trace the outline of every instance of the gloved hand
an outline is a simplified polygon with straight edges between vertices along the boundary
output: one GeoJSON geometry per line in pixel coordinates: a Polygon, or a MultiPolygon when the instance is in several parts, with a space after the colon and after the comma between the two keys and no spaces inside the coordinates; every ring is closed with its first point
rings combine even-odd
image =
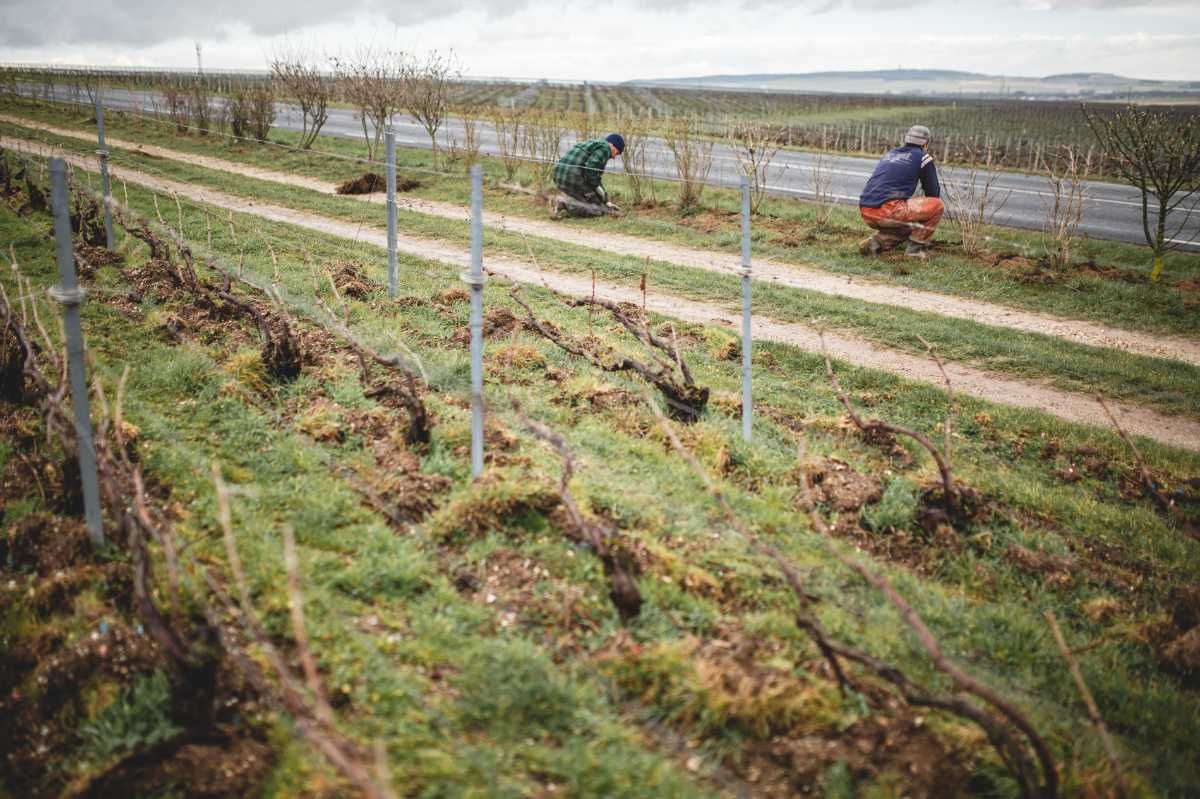
{"type": "Polygon", "coordinates": [[[621,208],[615,204],[610,201],[605,203],[605,207],[610,211],[617,213],[621,212],[621,208]]]}

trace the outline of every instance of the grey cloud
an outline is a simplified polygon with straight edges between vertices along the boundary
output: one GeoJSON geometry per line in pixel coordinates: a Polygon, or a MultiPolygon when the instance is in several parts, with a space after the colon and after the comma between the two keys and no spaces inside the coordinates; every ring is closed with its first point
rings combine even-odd
{"type": "Polygon", "coordinates": [[[23,47],[60,44],[111,44],[150,45],[176,38],[214,39],[224,37],[233,25],[244,24],[256,35],[272,36],[352,16],[360,12],[378,11],[395,24],[402,26],[446,16],[468,9],[482,9],[495,16],[510,13],[525,5],[527,0],[491,0],[487,2],[448,0],[433,3],[426,0],[236,0],[3,0],[0,4],[0,45],[23,47]]]}

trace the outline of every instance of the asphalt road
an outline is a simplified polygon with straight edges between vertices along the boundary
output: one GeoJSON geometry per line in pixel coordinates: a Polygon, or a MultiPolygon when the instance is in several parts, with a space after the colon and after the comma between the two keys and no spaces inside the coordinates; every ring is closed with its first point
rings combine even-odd
{"type": "MultiPolygon", "coordinates": [[[[1092,238],[1140,243],[1146,243],[1142,227],[1140,194],[1133,186],[1095,182],[1088,185],[1079,232],[1092,238]]],[[[996,224],[1035,230],[1043,229],[1053,200],[1046,177],[1009,172],[979,172],[978,184],[993,176],[991,195],[1002,206],[993,219],[996,224]]],[[[782,149],[773,161],[773,167],[768,176],[768,189],[772,194],[812,198],[813,167],[817,154],[782,149]]],[[[828,154],[824,158],[830,174],[829,190],[840,203],[854,205],[875,164],[875,160],[828,154]]],[[[732,150],[719,142],[713,149],[713,164],[707,181],[709,185],[738,186],[741,174],[732,150]]],[[[162,100],[153,93],[110,88],[105,91],[105,106],[124,110],[162,108],[162,100]]],[[[362,138],[362,126],[351,109],[333,108],[321,133],[348,138],[362,138]]],[[[659,178],[674,179],[677,175],[670,152],[662,141],[654,138],[647,146],[647,171],[659,178]]],[[[399,144],[408,147],[430,148],[430,139],[422,127],[411,116],[399,115],[392,122],[399,144]]],[[[1186,217],[1182,210],[1168,220],[1172,228],[1185,221],[1175,239],[1185,248],[1200,252],[1200,208],[1186,217]]],[[[299,130],[302,115],[296,107],[279,103],[276,127],[299,130]]],[[[942,167],[941,172],[942,186],[949,192],[962,192],[966,170],[942,167]]],[[[463,141],[462,120],[449,119],[438,135],[439,147],[447,147],[452,140],[463,141]]],[[[476,131],[483,153],[498,154],[497,137],[490,124],[480,123],[476,131]]],[[[54,99],[69,102],[88,101],[67,87],[56,87],[54,99]]],[[[576,140],[571,132],[564,138],[563,151],[576,140]]],[[[613,173],[622,171],[619,158],[608,166],[613,173]]],[[[41,87],[24,86],[25,91],[41,93],[41,87]]],[[[1152,227],[1157,215],[1151,213],[1152,227]]]]}

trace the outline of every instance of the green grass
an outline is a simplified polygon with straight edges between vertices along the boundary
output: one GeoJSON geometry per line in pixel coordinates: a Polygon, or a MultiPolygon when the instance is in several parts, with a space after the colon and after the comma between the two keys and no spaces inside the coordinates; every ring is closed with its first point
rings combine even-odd
{"type": "MultiPolygon", "coordinates": [[[[680,759],[648,742],[645,723],[673,724],[711,760],[753,744],[754,728],[737,726],[738,711],[701,695],[687,671],[660,676],[617,653],[639,679],[663,679],[662,693],[625,692],[600,657],[619,629],[599,564],[586,550],[570,545],[543,513],[487,514],[488,529],[472,536],[464,520],[476,509],[552,487],[560,470],[554,455],[525,435],[504,402],[505,389],[568,439],[581,464],[572,488],[586,507],[616,520],[624,535],[658,552],[639,581],[647,606],[627,632],[644,649],[677,647],[685,638],[751,637],[762,653],[803,679],[818,655],[789,619],[794,600],[764,561],[719,524],[699,482],[652,430],[648,412],[636,404],[592,409],[585,386],[613,382],[637,394],[638,383],[600,373],[524,332],[515,337],[570,381],[558,388],[539,366],[503,367],[508,337],[489,343],[489,415],[519,436],[507,463],[490,466],[487,483],[471,484],[461,447],[466,440],[467,353],[449,339],[466,321],[466,307],[388,304],[380,292],[347,305],[355,334],[390,352],[400,338],[419,354],[430,379],[435,436],[421,464],[453,481],[431,520],[402,535],[388,528],[328,466],[364,463],[370,457],[363,440],[318,444],[295,430],[292,411],[317,398],[350,397],[358,368],[349,365],[255,397],[224,365],[243,343],[200,334],[177,346],[165,343],[153,322],[96,300],[124,285],[118,268],[106,267],[83,313],[95,374],[110,388],[129,366],[126,415],[141,430],[140,458],[149,475],[170,489],[190,557],[222,561],[207,466],[217,458],[235,489],[235,528],[257,603],[275,635],[287,629],[278,527],[291,523],[300,542],[311,636],[328,685],[347,699],[342,724],[355,735],[384,741],[401,795],[530,795],[548,783],[573,796],[704,795],[680,759]],[[542,568],[492,605],[460,595],[450,581],[461,566],[526,561],[542,568]],[[708,578],[718,592],[695,589],[683,575],[708,578]],[[515,619],[506,626],[500,613],[511,601],[515,619]]],[[[1073,644],[1097,643],[1078,655],[1102,712],[1128,754],[1125,767],[1163,795],[1183,796],[1196,782],[1197,698],[1158,667],[1139,630],[1164,615],[1166,594],[1200,568],[1200,546],[1164,522],[1148,501],[1125,501],[1117,473],[1066,484],[1054,474],[1086,447],[1114,469],[1132,474],[1131,456],[1113,435],[1038,414],[960,397],[954,459],[959,476],[989,499],[995,510],[949,540],[928,536],[894,513],[901,530],[873,535],[875,547],[910,541],[930,558],[922,572],[879,561],[957,662],[1018,700],[1047,734],[1070,780],[1104,771],[1103,758],[1040,615],[1047,608],[1059,615],[1073,644]],[[1005,554],[1011,544],[1079,559],[1083,565],[1059,585],[1020,568],[1005,554]],[[1115,618],[1091,618],[1084,609],[1099,598],[1118,602],[1115,618]],[[1115,580],[1124,566],[1152,576],[1123,588],[1115,580]],[[1061,454],[1045,458],[1047,442],[1056,442],[1061,454]]],[[[803,422],[810,456],[836,458],[862,471],[928,483],[933,464],[918,451],[910,468],[838,429],[840,406],[823,379],[820,357],[775,344],[756,347],[756,441],[742,443],[736,412],[724,412],[739,387],[738,366],[710,355],[700,328],[684,325],[685,358],[718,399],[684,441],[722,480],[736,509],[798,566],[830,631],[933,682],[939,681],[878,595],[836,563],[830,549],[847,545],[815,534],[796,510],[795,435],[772,418],[803,422]]],[[[311,275],[304,262],[358,261],[376,282],[384,270],[376,248],[235,215],[239,230],[256,230],[281,259],[280,289],[296,316],[313,313],[311,275]]],[[[838,363],[847,391],[872,403],[872,413],[936,434],[946,398],[938,389],[838,363]]],[[[0,209],[0,245],[10,243],[35,286],[55,282],[45,219],[22,220],[0,209]]],[[[426,298],[458,285],[454,268],[402,256],[401,295],[426,298]]],[[[293,741],[280,740],[284,755],[271,785],[276,795],[297,792],[321,767],[293,741]]],[[[1143,449],[1152,467],[1173,484],[1200,472],[1200,457],[1147,443],[1143,449]]],[[[589,330],[588,317],[530,289],[537,313],[576,336],[589,330]]],[[[854,711],[842,708],[797,720],[827,731],[853,722],[854,711]]],[[[258,247],[246,252],[247,274],[271,280],[272,260],[258,247]]],[[[217,226],[211,246],[225,260],[238,257],[226,228],[217,226]]],[[[616,348],[630,345],[610,324],[597,320],[593,331],[616,348]]],[[[143,214],[154,214],[150,194],[130,186],[130,203],[143,214]]],[[[502,281],[484,289],[488,308],[507,304],[502,281]]],[[[978,739],[973,752],[979,774],[997,771],[978,739]]],[[[185,230],[204,230],[203,212],[183,206],[185,230]]],[[[145,310],[171,310],[170,298],[147,296],[145,310]]],[[[141,246],[124,241],[132,263],[142,260],[141,246]]]]}
{"type": "MultiPolygon", "coordinates": [[[[1167,412],[1200,416],[1200,395],[1193,389],[1200,379],[1200,369],[1189,364],[1078,344],[1038,334],[1007,330],[999,337],[994,328],[963,320],[764,283],[755,288],[755,311],[773,319],[849,331],[879,345],[924,356],[922,338],[934,344],[943,357],[1024,378],[1043,380],[1062,388],[1088,395],[1098,391],[1109,397],[1145,405],[1167,412]]],[[[531,251],[541,264],[563,272],[582,274],[594,272],[603,279],[634,287],[645,272],[651,292],[661,291],[738,311],[740,290],[738,277],[617,255],[546,239],[490,230],[485,235],[487,250],[526,259],[531,251]]],[[[379,225],[383,208],[355,200],[159,159],[116,151],[114,161],[157,175],[367,225],[379,225]]],[[[470,240],[467,223],[400,210],[399,216],[401,231],[466,244],[470,240]]],[[[55,143],[82,153],[88,145],[68,139],[49,136],[55,143]]],[[[489,207],[516,201],[498,196],[488,196],[489,207]]],[[[206,220],[194,228],[195,234],[220,221],[206,220]]],[[[1097,292],[1126,284],[1106,280],[1097,292]]],[[[173,201],[167,200],[161,212],[171,218],[173,201]]],[[[674,232],[671,239],[687,243],[682,231],[674,232]]],[[[932,267],[918,266],[918,270],[938,269],[940,258],[935,258],[932,267]]],[[[258,222],[242,228],[258,229],[258,222]]],[[[119,199],[123,188],[113,189],[119,199]]],[[[245,246],[259,244],[251,238],[245,246]]]]}

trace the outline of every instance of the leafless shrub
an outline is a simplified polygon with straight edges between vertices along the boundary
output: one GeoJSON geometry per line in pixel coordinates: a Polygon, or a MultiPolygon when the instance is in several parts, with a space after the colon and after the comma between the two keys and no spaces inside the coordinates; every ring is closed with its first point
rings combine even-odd
{"type": "Polygon", "coordinates": [[[395,114],[405,106],[410,69],[405,54],[395,51],[364,48],[347,59],[333,58],[335,72],[346,98],[355,109],[362,126],[368,159],[374,160],[378,157],[386,128],[395,114]]]}
{"type": "Polygon", "coordinates": [[[952,190],[947,185],[946,198],[950,219],[960,233],[964,254],[976,255],[983,251],[987,237],[985,231],[1005,205],[1011,195],[1011,191],[1002,194],[994,189],[994,184],[1001,173],[991,171],[991,157],[990,152],[985,169],[981,172],[979,167],[973,167],[956,184],[952,190]]]}
{"type": "Polygon", "coordinates": [[[190,120],[190,106],[187,95],[177,84],[171,84],[163,88],[163,98],[169,118],[176,125],[176,132],[185,133],[189,130],[190,120]]]}
{"type": "Polygon", "coordinates": [[[261,142],[266,142],[276,116],[275,99],[274,89],[269,84],[255,86],[250,92],[250,105],[249,126],[250,132],[255,140],[261,142]]]}
{"type": "Polygon", "coordinates": [[[410,60],[405,67],[406,82],[405,90],[402,94],[403,105],[422,126],[430,138],[433,164],[436,169],[438,150],[436,134],[445,120],[449,105],[449,93],[451,82],[462,74],[452,53],[443,55],[436,51],[430,51],[422,61],[410,60]]]}
{"type": "Polygon", "coordinates": [[[1188,219],[1200,203],[1200,117],[1191,114],[1181,120],[1155,109],[1131,105],[1114,114],[1097,114],[1084,107],[1087,123],[1103,149],[1125,180],[1140,190],[1143,229],[1146,240],[1153,252],[1152,282],[1157,282],[1162,272],[1164,254],[1187,243],[1180,235],[1188,219]],[[1181,208],[1185,210],[1178,224],[1168,228],[1170,215],[1181,208]],[[1150,207],[1155,206],[1157,214],[1153,226],[1150,219],[1150,207]]]}
{"type": "Polygon", "coordinates": [[[298,146],[302,149],[310,149],[328,118],[328,104],[332,97],[334,88],[332,82],[322,73],[313,57],[302,47],[280,50],[273,58],[270,64],[271,75],[281,95],[295,101],[302,113],[302,130],[298,146]]]}
{"type": "Polygon", "coordinates": [[[478,136],[478,123],[475,119],[464,116],[462,120],[463,128],[463,141],[460,146],[456,138],[451,140],[449,160],[463,163],[464,169],[469,170],[475,163],[479,162],[481,148],[478,136]]]}
{"type": "Polygon", "coordinates": [[[550,112],[526,113],[521,130],[523,152],[530,162],[533,178],[534,189],[538,196],[545,196],[549,188],[551,175],[558,158],[562,140],[567,132],[560,115],[550,112]]]}
{"type": "Polygon", "coordinates": [[[231,133],[235,139],[244,139],[248,137],[250,126],[250,103],[248,89],[241,85],[236,85],[227,93],[223,106],[223,115],[228,121],[231,133]]]}
{"type": "Polygon", "coordinates": [[[648,176],[648,155],[647,151],[648,133],[648,124],[644,119],[631,115],[618,120],[618,128],[625,140],[625,148],[622,153],[622,167],[627,178],[634,206],[655,201],[653,180],[648,176]]]}
{"type": "Polygon", "coordinates": [[[522,110],[514,108],[505,108],[497,107],[492,110],[490,117],[497,139],[497,145],[506,180],[511,182],[514,178],[521,161],[520,152],[522,140],[522,120],[525,114],[522,110]]]}
{"type": "Polygon", "coordinates": [[[814,225],[818,229],[824,229],[828,224],[836,205],[836,199],[833,192],[833,160],[823,152],[816,155],[810,168],[809,183],[815,209],[814,225]]]}
{"type": "Polygon", "coordinates": [[[212,111],[209,92],[203,80],[196,80],[191,83],[187,96],[189,112],[194,129],[202,136],[209,132],[212,121],[212,111]]]}
{"type": "Polygon", "coordinates": [[[1043,166],[1048,176],[1048,185],[1052,198],[1047,209],[1045,232],[1049,259],[1052,267],[1059,271],[1065,271],[1070,265],[1079,226],[1082,220],[1083,206],[1088,190],[1086,165],[1073,147],[1065,146],[1060,149],[1060,154],[1054,163],[1044,157],[1043,166]]]}
{"type": "Polygon", "coordinates": [[[712,152],[714,145],[713,141],[700,138],[700,132],[695,121],[681,116],[670,121],[665,131],[664,140],[673,157],[679,181],[679,190],[678,197],[680,209],[685,211],[690,210],[699,205],[702,192],[713,163],[712,152]]]}
{"type": "Polygon", "coordinates": [[[769,173],[772,163],[780,148],[781,130],[770,126],[752,123],[738,123],[732,130],[729,141],[742,173],[749,178],[751,194],[751,212],[757,214],[766,194],[769,173]]]}

